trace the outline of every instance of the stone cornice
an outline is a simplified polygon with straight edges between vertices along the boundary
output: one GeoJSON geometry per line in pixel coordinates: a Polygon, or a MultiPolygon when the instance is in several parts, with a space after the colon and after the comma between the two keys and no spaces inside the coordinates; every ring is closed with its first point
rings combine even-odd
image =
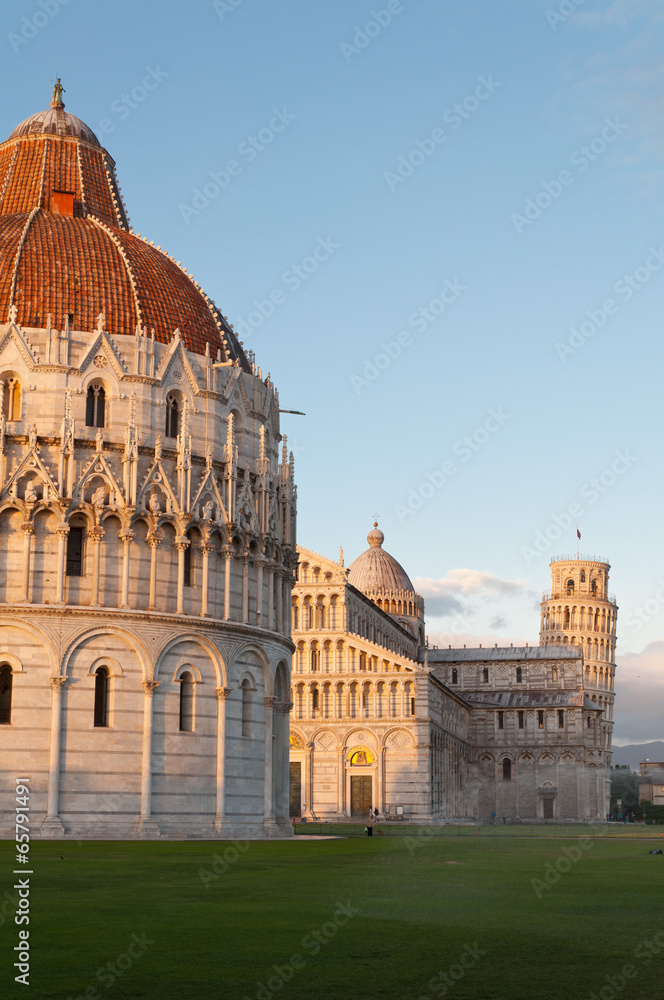
{"type": "Polygon", "coordinates": [[[109,624],[148,623],[152,625],[164,625],[175,627],[184,634],[194,632],[205,634],[219,632],[224,637],[253,639],[260,642],[271,641],[283,645],[291,656],[296,649],[290,638],[263,627],[219,619],[203,618],[199,616],[176,615],[165,612],[101,607],[22,604],[0,604],[0,625],[7,619],[24,622],[34,618],[78,619],[82,622],[92,622],[96,620],[109,624]]]}

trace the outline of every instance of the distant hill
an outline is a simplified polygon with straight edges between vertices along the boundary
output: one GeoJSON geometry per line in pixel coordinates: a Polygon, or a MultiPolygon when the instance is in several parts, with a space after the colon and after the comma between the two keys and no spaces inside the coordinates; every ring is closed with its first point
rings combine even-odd
{"type": "Polygon", "coordinates": [[[647,743],[627,745],[619,747],[613,746],[612,766],[623,765],[629,765],[632,770],[638,770],[641,761],[648,759],[652,761],[664,761],[664,741],[655,741],[647,743]]]}

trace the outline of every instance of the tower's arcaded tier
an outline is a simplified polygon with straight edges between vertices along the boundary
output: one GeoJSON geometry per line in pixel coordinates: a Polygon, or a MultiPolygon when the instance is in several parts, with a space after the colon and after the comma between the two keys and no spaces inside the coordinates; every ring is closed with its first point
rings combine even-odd
{"type": "Polygon", "coordinates": [[[0,836],[9,836],[15,777],[29,777],[33,835],[87,837],[292,833],[288,820],[288,714],[290,706],[290,595],[296,562],[294,467],[279,430],[279,397],[215,305],[181,264],[130,229],[111,158],[86,124],[65,111],[59,81],[49,108],[20,124],[0,149],[0,836]]]}
{"type": "Polygon", "coordinates": [[[613,715],[617,608],[615,596],[609,593],[609,562],[602,559],[570,556],[551,561],[551,593],[544,593],[541,605],[540,645],[578,645],[584,653],[584,688],[591,700],[602,708],[603,741],[607,765],[611,758],[611,736],[613,725],[613,715]]]}

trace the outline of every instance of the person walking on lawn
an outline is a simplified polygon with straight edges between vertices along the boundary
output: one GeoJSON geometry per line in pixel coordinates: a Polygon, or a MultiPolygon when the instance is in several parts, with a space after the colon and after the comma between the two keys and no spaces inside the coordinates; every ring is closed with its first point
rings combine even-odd
{"type": "Polygon", "coordinates": [[[371,809],[366,824],[368,838],[373,836],[373,826],[374,824],[373,809],[371,809]]]}

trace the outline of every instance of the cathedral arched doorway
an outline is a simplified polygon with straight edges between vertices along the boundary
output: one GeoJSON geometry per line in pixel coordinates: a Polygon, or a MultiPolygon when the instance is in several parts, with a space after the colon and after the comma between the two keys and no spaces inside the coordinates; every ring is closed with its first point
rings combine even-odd
{"type": "Polygon", "coordinates": [[[351,817],[367,817],[370,809],[374,806],[374,776],[376,760],[375,754],[369,749],[365,747],[358,747],[349,752],[347,779],[350,785],[350,811],[351,817]]]}
{"type": "Polygon", "coordinates": [[[351,816],[364,817],[368,816],[369,810],[373,804],[373,784],[372,775],[358,774],[350,776],[351,788],[351,816]]]}
{"type": "Polygon", "coordinates": [[[303,738],[297,733],[291,730],[290,735],[289,787],[289,817],[294,818],[301,818],[303,810],[303,774],[306,748],[303,738]]]}

